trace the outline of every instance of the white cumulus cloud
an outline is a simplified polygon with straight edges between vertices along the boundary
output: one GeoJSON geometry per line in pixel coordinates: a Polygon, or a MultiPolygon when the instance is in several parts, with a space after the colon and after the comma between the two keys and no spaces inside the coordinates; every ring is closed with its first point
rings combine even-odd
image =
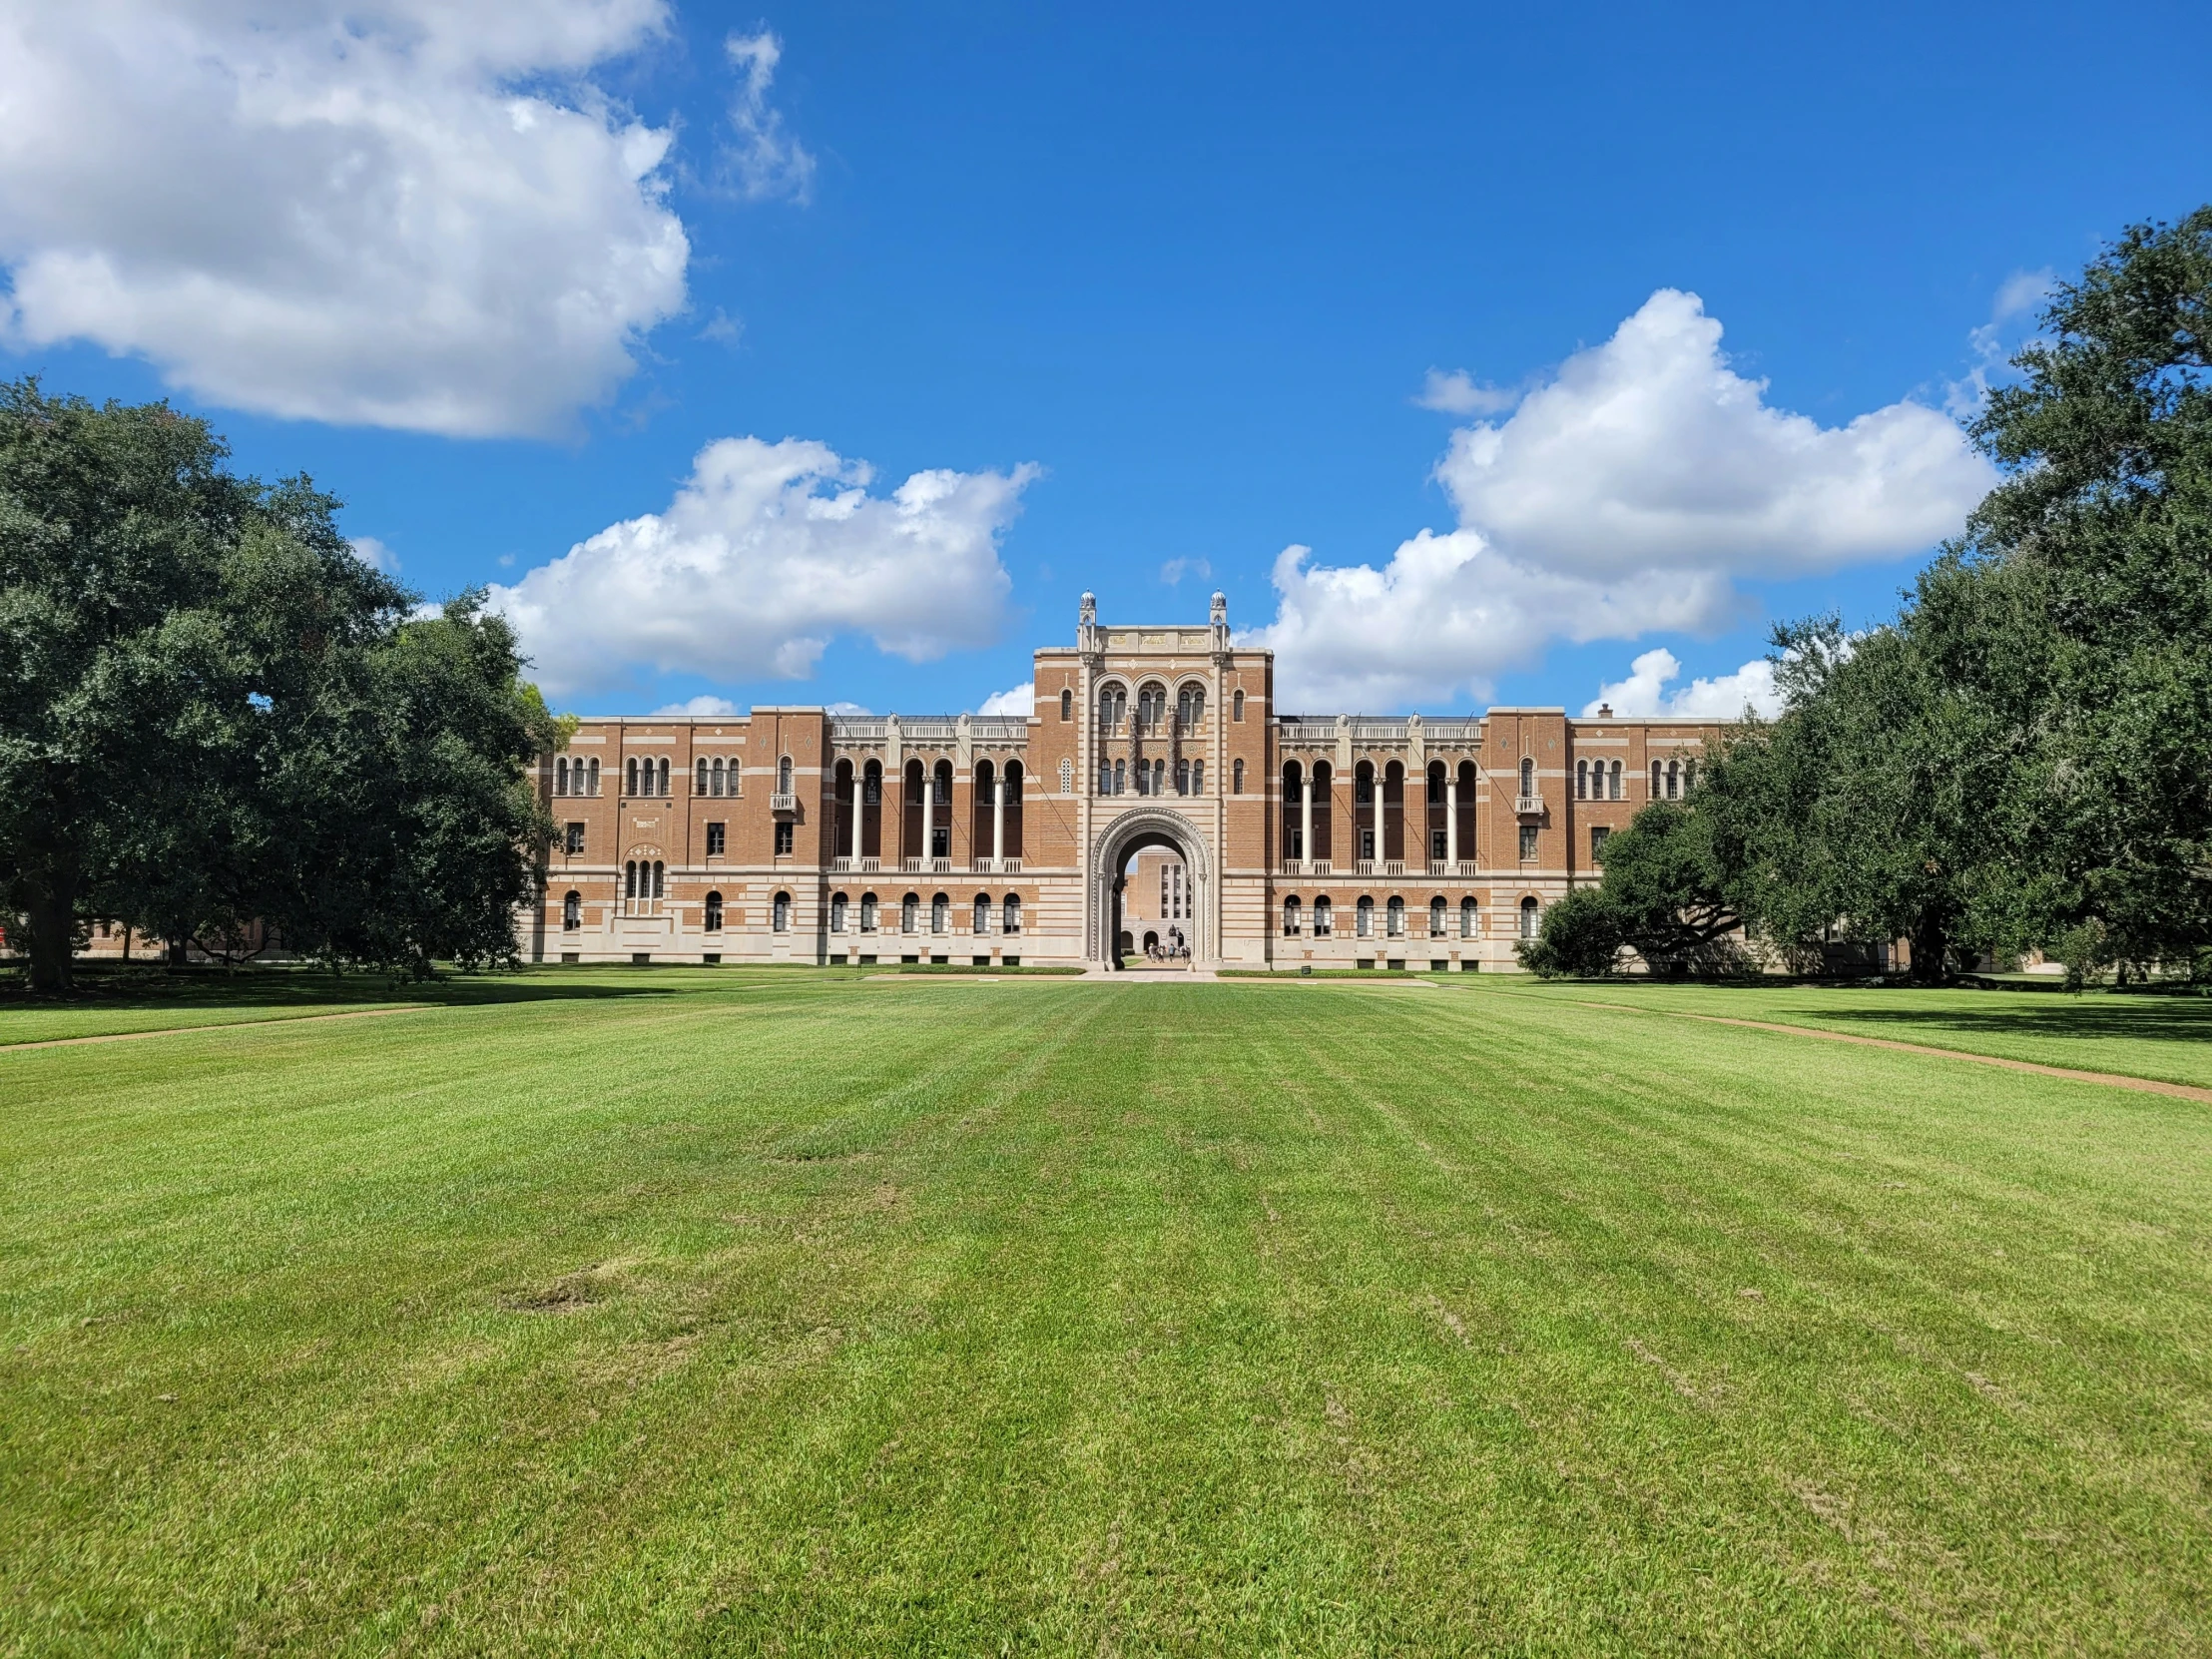
{"type": "Polygon", "coordinates": [[[1028,716],[1034,712],[1034,681],[1025,681],[1013,687],[987,696],[977,712],[983,715],[1009,715],[1028,716]]]}
{"type": "Polygon", "coordinates": [[[493,586],[490,604],[514,621],[545,689],[560,696],[630,684],[640,668],[730,680],[809,677],[831,637],[862,634],[884,651],[917,663],[996,640],[1010,581],[998,558],[998,542],[1036,471],[917,471],[887,495],[870,493],[871,469],[817,442],[735,437],[706,445],[668,509],[617,523],[508,586],[493,586]]]}
{"type": "Polygon", "coordinates": [[[457,5],[445,0],[297,0],[251,7],[236,0],[17,0],[0,8],[0,256],[12,292],[0,297],[0,336],[19,349],[79,339],[152,360],[170,383],[209,401],[274,415],[468,435],[557,433],[629,375],[639,337],[684,306],[688,240],[662,189],[672,133],[630,116],[593,82],[597,70],[657,38],[667,24],[664,0],[555,0],[457,5]]]}
{"type": "MultiPolygon", "coordinates": [[[[1765,383],[1737,375],[1720,349],[1721,328],[1694,294],[1661,288],[1602,344],[1577,352],[1500,419],[1459,429],[1435,470],[1458,512],[1456,529],[1416,534],[1382,565],[1317,566],[1305,547],[1288,548],[1273,568],[1278,615],[1253,638],[1276,649],[1282,705],[1318,713],[1489,694],[1497,674],[1533,663],[1550,640],[1631,639],[1651,631],[1711,631],[1743,618],[1740,575],[1798,575],[1921,552],[1956,529],[1995,476],[1947,417],[1907,399],[1832,428],[1766,403],[1765,383]]],[[[1499,392],[1433,371],[1423,402],[1473,412],[1499,392]]]]}
{"type": "Polygon", "coordinates": [[[1765,402],[1766,383],[1737,375],[1720,349],[1722,329],[1695,294],[1662,288],[1600,345],[1577,353],[1500,423],[1481,422],[1457,432],[1436,471],[1462,518],[1510,554],[1560,570],[1603,576],[1662,565],[1796,574],[1919,551],[1952,533],[1995,478],[1991,466],[1968,446],[1955,422],[1934,408],[1906,399],[1831,428],[1765,402]]]}
{"type": "Polygon", "coordinates": [[[1295,545],[1279,555],[1271,577],[1279,599],[1276,619],[1251,639],[1277,651],[1278,701],[1285,710],[1312,713],[1388,710],[1465,693],[1479,699],[1490,695],[1495,674],[1533,662],[1550,639],[1626,638],[1651,629],[1701,631],[1730,621],[1740,607],[1725,578],[1718,573],[1651,571],[1604,583],[1508,559],[1472,529],[1439,534],[1424,530],[1398,547],[1384,568],[1315,566],[1309,549],[1295,545]]]}
{"type": "Polygon", "coordinates": [[[1671,652],[1661,647],[1636,656],[1627,679],[1602,685],[1599,695],[1581,711],[1585,717],[1596,716],[1603,707],[1620,716],[1669,716],[1739,720],[1747,708],[1768,719],[1780,714],[1782,703],[1772,664],[1762,658],[1747,663],[1730,675],[1694,679],[1688,686],[1667,690],[1681,676],[1681,664],[1671,652]]]}

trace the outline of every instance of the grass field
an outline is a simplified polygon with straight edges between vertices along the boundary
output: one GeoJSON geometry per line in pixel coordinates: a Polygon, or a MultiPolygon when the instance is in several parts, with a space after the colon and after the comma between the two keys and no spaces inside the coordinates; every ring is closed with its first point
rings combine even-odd
{"type": "MultiPolygon", "coordinates": [[[[1058,980],[865,979],[800,972],[566,971],[339,1003],[404,1011],[0,1054],[0,1651],[25,1653],[1787,1652],[2212,1652],[2212,1107],[2181,1099],[1675,1017],[1714,1012],[2184,1082],[2212,1081],[2212,1002],[2101,996],[1545,986],[1514,980],[1114,985],[1058,980]]],[[[258,978],[44,1010],[0,1000],[0,1042],[322,1012],[312,984],[258,978]]]]}

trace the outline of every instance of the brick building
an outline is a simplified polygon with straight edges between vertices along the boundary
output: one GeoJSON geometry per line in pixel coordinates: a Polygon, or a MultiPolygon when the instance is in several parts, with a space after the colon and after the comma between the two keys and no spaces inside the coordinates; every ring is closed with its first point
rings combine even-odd
{"type": "Polygon", "coordinates": [[[1175,869],[1164,898],[1197,966],[1505,969],[1546,903],[1595,876],[1604,837],[1652,798],[1682,793],[1717,723],[1498,707],[1479,717],[1313,716],[1275,709],[1272,652],[1235,645],[1219,594],[1206,627],[1101,626],[1085,594],[1075,644],[1034,653],[1034,712],[1027,716],[840,716],[817,707],[756,707],[749,716],[587,720],[538,778],[559,830],[540,911],[525,921],[524,955],[533,960],[1107,963],[1135,917],[1158,929],[1161,871],[1175,869]]]}

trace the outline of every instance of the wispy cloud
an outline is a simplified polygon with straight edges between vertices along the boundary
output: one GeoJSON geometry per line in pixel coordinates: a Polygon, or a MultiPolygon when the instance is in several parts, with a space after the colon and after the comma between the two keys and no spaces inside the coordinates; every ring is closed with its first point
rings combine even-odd
{"type": "Polygon", "coordinates": [[[2024,343],[2024,332],[2016,325],[2021,317],[2038,310],[2057,282],[2050,269],[2014,273],[2001,283],[1993,299],[1989,319],[1968,332],[1968,348],[1972,362],[1964,375],[1945,386],[1944,409],[1956,418],[1969,419],[1979,412],[1987,396],[1991,380],[2006,375],[2009,357],[2024,343]]]}
{"type": "Polygon", "coordinates": [[[1456,415],[1497,413],[1508,409],[1519,400],[1521,392],[1508,388],[1500,388],[1477,382],[1465,370],[1443,371],[1432,367],[1427,370],[1422,390],[1412,399],[1418,406],[1456,415]]]}
{"type": "Polygon", "coordinates": [[[766,29],[753,35],[732,34],[726,41],[726,52],[741,78],[730,111],[731,139],[722,155],[726,173],[740,195],[754,201],[783,197],[803,204],[810,200],[817,161],[797,140],[786,133],[782,115],[768,100],[782,51],[780,38],[766,29]]]}
{"type": "Polygon", "coordinates": [[[1159,580],[1169,586],[1176,586],[1187,576],[1200,580],[1210,579],[1212,572],[1210,562],[1203,558],[1179,558],[1164,562],[1159,571],[1159,580]]]}

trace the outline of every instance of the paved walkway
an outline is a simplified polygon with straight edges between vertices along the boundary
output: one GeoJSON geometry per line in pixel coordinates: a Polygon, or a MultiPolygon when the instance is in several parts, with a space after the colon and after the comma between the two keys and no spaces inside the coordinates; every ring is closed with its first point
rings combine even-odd
{"type": "Polygon", "coordinates": [[[1127,983],[1210,982],[1218,977],[1213,970],[1201,968],[1134,968],[1115,971],[1094,964],[1086,969],[1085,979],[1127,983]]]}

